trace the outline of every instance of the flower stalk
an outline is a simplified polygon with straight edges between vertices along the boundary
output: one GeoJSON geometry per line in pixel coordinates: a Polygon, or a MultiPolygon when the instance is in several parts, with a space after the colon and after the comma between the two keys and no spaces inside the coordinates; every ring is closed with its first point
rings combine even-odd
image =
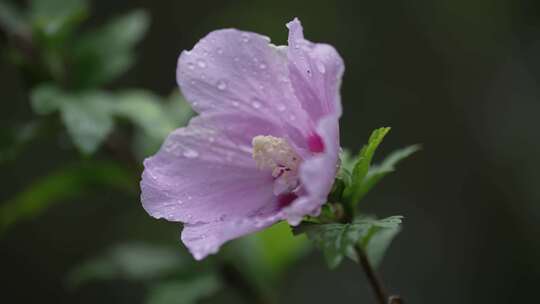
{"type": "Polygon", "coordinates": [[[381,304],[403,304],[401,297],[396,295],[389,296],[384,287],[382,281],[372,266],[364,250],[358,245],[355,248],[359,261],[372,288],[378,303],[381,304]]]}

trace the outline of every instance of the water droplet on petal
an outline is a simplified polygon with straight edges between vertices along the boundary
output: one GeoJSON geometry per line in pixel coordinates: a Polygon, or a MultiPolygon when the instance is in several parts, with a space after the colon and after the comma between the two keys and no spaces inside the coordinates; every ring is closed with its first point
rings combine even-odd
{"type": "Polygon", "coordinates": [[[277,110],[281,112],[285,111],[286,108],[284,104],[278,104],[277,109],[279,109],[277,110]]]}
{"type": "Polygon", "coordinates": [[[244,33],[241,35],[242,39],[241,37],[242,42],[246,43],[249,42],[250,38],[248,34],[246,33],[244,33]]]}
{"type": "Polygon", "coordinates": [[[188,149],[183,152],[184,157],[189,158],[195,158],[199,156],[199,153],[198,152],[194,150],[188,149]]]}
{"type": "Polygon", "coordinates": [[[259,68],[264,70],[265,69],[267,68],[266,64],[262,63],[259,65],[259,68]]]}
{"type": "Polygon", "coordinates": [[[238,107],[239,105],[239,103],[235,101],[231,104],[233,104],[233,106],[238,107]]]}
{"type": "Polygon", "coordinates": [[[201,59],[200,58],[197,62],[197,65],[201,68],[206,68],[207,65],[205,61],[201,59]]]}
{"type": "Polygon", "coordinates": [[[252,102],[252,106],[256,109],[257,109],[261,108],[262,104],[257,100],[259,99],[254,98],[252,102]]]}
{"type": "Polygon", "coordinates": [[[193,70],[194,68],[194,64],[192,62],[188,62],[187,65],[190,70],[193,70]]]}
{"type": "Polygon", "coordinates": [[[321,74],[325,74],[326,70],[325,66],[324,65],[321,61],[317,61],[316,63],[317,69],[321,74]]]}
{"type": "Polygon", "coordinates": [[[217,87],[218,89],[223,91],[224,90],[227,88],[227,84],[222,80],[220,80],[219,82],[218,80],[217,87]]]}
{"type": "Polygon", "coordinates": [[[221,54],[219,55],[223,54],[223,49],[221,48],[217,48],[216,52],[218,53],[216,54],[221,54]]]}

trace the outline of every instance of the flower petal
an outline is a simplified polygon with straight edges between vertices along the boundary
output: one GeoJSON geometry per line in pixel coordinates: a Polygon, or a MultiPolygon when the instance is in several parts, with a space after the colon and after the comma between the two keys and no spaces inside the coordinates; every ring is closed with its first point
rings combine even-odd
{"type": "Polygon", "coordinates": [[[198,113],[226,111],[233,111],[253,115],[263,115],[278,124],[293,126],[301,130],[305,130],[309,120],[294,93],[289,78],[289,73],[286,54],[283,50],[270,44],[269,38],[255,33],[241,31],[233,29],[225,29],[212,32],[198,42],[192,50],[182,52],[178,60],[177,81],[184,95],[198,113]]]}
{"type": "Polygon", "coordinates": [[[291,225],[297,225],[305,215],[316,215],[320,212],[320,208],[326,201],[327,196],[331,190],[337,172],[339,155],[339,130],[338,117],[335,115],[330,115],[321,119],[317,128],[317,134],[320,135],[325,147],[324,151],[304,160],[300,167],[300,179],[306,193],[293,202],[289,207],[284,208],[283,212],[285,217],[291,225]]]}
{"type": "Polygon", "coordinates": [[[193,118],[188,127],[179,129],[170,134],[159,152],[144,161],[145,167],[141,184],[143,206],[150,215],[159,218],[187,223],[209,222],[230,217],[248,217],[278,205],[277,199],[272,192],[273,179],[270,172],[258,170],[252,157],[250,144],[252,135],[260,132],[279,133],[271,124],[253,117],[240,119],[237,114],[226,114],[216,113],[193,118]]]}
{"type": "Polygon", "coordinates": [[[193,255],[195,259],[200,260],[204,258],[208,255],[217,253],[221,245],[228,241],[263,229],[275,223],[278,219],[271,222],[260,222],[253,219],[245,219],[241,220],[217,221],[209,223],[199,224],[190,224],[184,225],[181,238],[183,242],[193,255]]]}
{"type": "Polygon", "coordinates": [[[339,91],[344,70],[344,64],[342,59],[335,49],[328,44],[314,43],[304,39],[303,30],[302,26],[299,20],[296,18],[287,24],[289,31],[288,43],[289,45],[287,55],[289,60],[290,78],[296,95],[303,107],[315,121],[328,114],[334,114],[341,115],[341,100],[339,91]]]}

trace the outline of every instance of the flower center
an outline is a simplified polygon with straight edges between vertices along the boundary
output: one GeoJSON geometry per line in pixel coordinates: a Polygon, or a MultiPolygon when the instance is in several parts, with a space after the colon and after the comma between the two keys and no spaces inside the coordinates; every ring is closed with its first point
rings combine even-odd
{"type": "Polygon", "coordinates": [[[252,140],[252,144],[253,150],[252,155],[258,168],[262,170],[270,170],[274,179],[274,194],[277,195],[293,192],[299,185],[298,168],[301,161],[300,157],[289,144],[285,139],[278,137],[257,135],[252,140]]]}

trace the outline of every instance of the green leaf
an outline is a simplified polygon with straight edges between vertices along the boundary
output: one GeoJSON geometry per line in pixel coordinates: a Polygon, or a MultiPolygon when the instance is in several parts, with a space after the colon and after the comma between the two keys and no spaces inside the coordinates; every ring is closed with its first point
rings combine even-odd
{"type": "Polygon", "coordinates": [[[133,144],[133,149],[134,153],[139,159],[143,159],[157,151],[168,134],[175,129],[186,125],[188,121],[194,114],[188,103],[176,92],[164,101],[160,97],[145,91],[138,91],[135,90],[121,93],[118,104],[116,107],[116,114],[129,119],[138,127],[135,134],[133,144]]]}
{"type": "Polygon", "coordinates": [[[190,105],[184,98],[181,94],[179,90],[174,90],[167,99],[165,106],[165,111],[168,115],[170,120],[176,127],[183,126],[187,125],[188,122],[195,114],[190,105]]]}
{"type": "Polygon", "coordinates": [[[45,84],[35,87],[31,92],[30,99],[32,108],[35,113],[41,115],[50,114],[56,111],[61,107],[64,102],[69,101],[70,98],[59,88],[53,84],[45,84]]]}
{"type": "Polygon", "coordinates": [[[397,224],[395,225],[389,225],[385,227],[381,227],[375,226],[371,228],[373,230],[368,234],[370,238],[364,238],[362,242],[362,246],[366,252],[369,260],[374,267],[378,267],[382,261],[386,251],[390,245],[395,236],[401,231],[401,227],[397,224]]]}
{"type": "Polygon", "coordinates": [[[72,0],[68,1],[62,0],[31,0],[29,3],[29,16],[34,28],[48,39],[60,39],[64,38],[72,32],[75,26],[82,22],[88,14],[88,6],[86,0],[72,0]]]}
{"type": "Polygon", "coordinates": [[[132,182],[133,177],[123,169],[112,163],[100,162],[86,162],[78,164],[72,165],[59,169],[52,173],[33,182],[23,191],[8,201],[3,203],[0,207],[0,234],[19,221],[25,219],[33,218],[39,215],[54,204],[87,194],[97,187],[96,185],[113,187],[132,192],[135,191],[132,182]]]}
{"type": "Polygon", "coordinates": [[[370,168],[367,175],[362,183],[358,192],[358,200],[361,200],[383,177],[392,172],[395,171],[395,166],[402,160],[408,157],[421,149],[421,145],[413,145],[393,152],[387,157],[384,160],[380,165],[375,165],[370,168]]]}
{"type": "Polygon", "coordinates": [[[115,19],[111,22],[82,36],[76,43],[73,53],[75,70],[73,76],[75,85],[84,88],[98,86],[110,81],[124,73],[133,64],[135,57],[133,50],[134,46],[142,39],[148,28],[149,24],[149,16],[144,10],[136,10],[115,19]]]}
{"type": "Polygon", "coordinates": [[[380,128],[373,131],[367,143],[361,150],[358,156],[358,159],[352,171],[351,178],[351,184],[345,189],[344,194],[349,204],[356,204],[359,200],[361,193],[361,186],[364,179],[367,174],[374,154],[377,148],[385,136],[391,129],[387,127],[385,128],[380,128]]]}
{"type": "Polygon", "coordinates": [[[314,242],[316,246],[322,250],[328,264],[330,268],[336,268],[346,256],[356,261],[356,255],[355,246],[359,245],[366,251],[370,260],[379,261],[392,238],[397,232],[400,224],[402,220],[402,216],[393,216],[388,218],[379,220],[363,217],[358,217],[351,223],[342,223],[320,224],[304,223],[294,230],[296,234],[304,233],[314,242]],[[396,231],[392,234],[388,234],[388,230],[396,231]]]}
{"type": "Polygon", "coordinates": [[[98,280],[111,280],[115,279],[136,280],[151,280],[178,272],[191,261],[180,255],[178,250],[141,243],[127,243],[114,246],[101,255],[85,262],[73,269],[68,276],[67,280],[70,286],[77,287],[88,282],[98,280]]]}
{"type": "Polygon", "coordinates": [[[72,96],[73,100],[63,103],[61,109],[62,119],[72,139],[81,152],[85,154],[91,154],[96,151],[112,130],[114,126],[111,96],[105,92],[94,91],[81,94],[77,96],[72,96]]]}
{"type": "Polygon", "coordinates": [[[157,138],[161,141],[177,126],[169,119],[169,115],[159,97],[149,92],[141,90],[134,90],[123,92],[117,95],[117,99],[114,105],[114,111],[116,115],[127,118],[137,126],[141,128],[148,136],[157,138]]]}
{"type": "Polygon", "coordinates": [[[146,304],[188,304],[197,303],[201,300],[217,292],[221,288],[221,283],[215,275],[205,275],[189,280],[179,280],[156,284],[151,289],[146,304]]]}

